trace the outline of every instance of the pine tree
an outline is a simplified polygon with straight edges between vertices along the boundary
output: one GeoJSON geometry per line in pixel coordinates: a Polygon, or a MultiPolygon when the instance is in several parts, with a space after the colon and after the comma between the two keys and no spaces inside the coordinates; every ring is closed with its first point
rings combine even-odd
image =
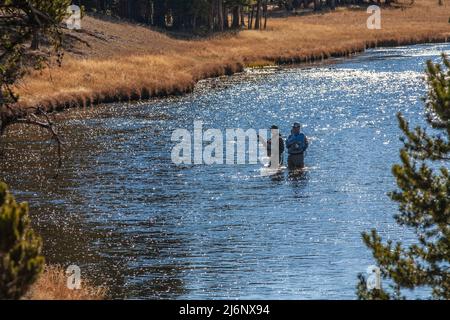
{"type": "Polygon", "coordinates": [[[9,192],[6,184],[0,182],[0,299],[19,299],[27,292],[29,288],[35,281],[43,269],[44,263],[44,259],[41,253],[41,239],[34,232],[30,225],[30,220],[28,215],[29,209],[26,203],[17,204],[14,198],[9,192]]]}
{"type": "Polygon", "coordinates": [[[450,62],[446,55],[442,55],[443,65],[427,61],[427,73],[428,95],[425,101],[425,112],[427,123],[430,127],[428,131],[424,128],[418,127],[411,129],[408,123],[400,113],[398,116],[399,124],[404,136],[401,140],[404,145],[400,152],[401,164],[394,165],[392,171],[400,190],[390,193],[390,197],[399,204],[399,214],[394,216],[397,223],[412,229],[417,237],[416,243],[405,248],[401,243],[393,244],[391,240],[384,244],[375,229],[370,233],[363,233],[363,241],[370,249],[380,269],[382,277],[391,281],[391,290],[380,289],[368,290],[365,284],[366,279],[360,274],[357,292],[359,299],[398,299],[405,298],[401,289],[414,289],[419,287],[430,288],[433,299],[450,299],[450,183],[448,167],[450,148],[449,140],[450,128],[450,62]]]}
{"type": "Polygon", "coordinates": [[[17,83],[25,74],[28,69],[41,69],[49,63],[51,57],[55,56],[60,64],[62,57],[62,44],[63,34],[61,24],[68,14],[67,10],[71,0],[0,0],[0,137],[4,132],[7,126],[14,123],[23,116],[20,108],[14,108],[14,104],[18,101],[18,97],[14,90],[17,83]],[[40,46],[41,41],[46,45],[40,46]]]}

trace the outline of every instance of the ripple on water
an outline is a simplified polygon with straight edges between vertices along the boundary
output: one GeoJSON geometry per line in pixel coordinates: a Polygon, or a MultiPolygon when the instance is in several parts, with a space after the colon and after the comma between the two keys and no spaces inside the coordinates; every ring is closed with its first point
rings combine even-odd
{"type": "Polygon", "coordinates": [[[322,67],[252,70],[231,77],[202,81],[193,94],[132,105],[111,105],[85,110],[73,110],[58,116],[67,141],[63,168],[57,169],[54,159],[54,148],[44,150],[33,132],[21,129],[8,137],[7,153],[1,163],[2,175],[22,200],[30,200],[35,225],[45,240],[45,251],[50,263],[79,264],[89,277],[98,283],[106,282],[115,297],[144,298],[297,298],[353,298],[357,272],[364,272],[372,262],[370,254],[361,241],[360,232],[376,227],[385,238],[412,241],[411,233],[396,225],[392,217],[397,209],[385,193],[396,188],[389,168],[398,161],[399,135],[395,114],[400,111],[414,123],[423,123],[421,97],[425,92],[423,73],[425,59],[437,59],[440,52],[449,50],[449,45],[427,45],[373,50],[354,59],[322,67]],[[290,174],[286,169],[267,177],[259,165],[177,166],[171,163],[171,132],[177,128],[193,129],[194,120],[203,120],[203,128],[268,128],[273,124],[279,124],[282,134],[286,136],[293,121],[301,121],[311,142],[306,159],[307,170],[300,174],[290,174]]]}

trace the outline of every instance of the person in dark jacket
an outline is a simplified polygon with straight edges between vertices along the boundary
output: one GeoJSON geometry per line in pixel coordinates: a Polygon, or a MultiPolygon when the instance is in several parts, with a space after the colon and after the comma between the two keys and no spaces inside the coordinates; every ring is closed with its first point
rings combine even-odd
{"type": "Polygon", "coordinates": [[[272,124],[271,129],[271,138],[269,138],[266,143],[258,134],[258,138],[265,146],[267,150],[267,156],[271,158],[271,162],[270,160],[269,166],[275,165],[275,163],[277,159],[272,159],[272,154],[275,158],[276,154],[278,154],[278,161],[277,167],[283,164],[283,158],[285,146],[284,140],[281,135],[280,135],[278,126],[272,124]],[[278,141],[278,145],[272,142],[277,141],[278,141]]]}

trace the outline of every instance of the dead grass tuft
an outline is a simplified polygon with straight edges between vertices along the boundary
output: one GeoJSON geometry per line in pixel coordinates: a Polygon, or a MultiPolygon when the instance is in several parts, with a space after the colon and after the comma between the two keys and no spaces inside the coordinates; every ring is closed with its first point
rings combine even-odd
{"type": "Polygon", "coordinates": [[[103,288],[94,287],[88,282],[84,281],[81,285],[82,286],[80,290],[71,290],[67,288],[67,277],[63,268],[59,266],[46,266],[44,271],[24,299],[37,300],[103,300],[106,296],[106,290],[103,288]]]}

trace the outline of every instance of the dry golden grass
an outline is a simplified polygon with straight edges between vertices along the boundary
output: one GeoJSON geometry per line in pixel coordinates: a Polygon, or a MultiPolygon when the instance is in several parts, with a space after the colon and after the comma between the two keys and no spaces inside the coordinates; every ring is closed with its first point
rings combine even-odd
{"type": "Polygon", "coordinates": [[[30,290],[24,299],[39,300],[101,300],[106,298],[106,290],[103,288],[97,288],[85,282],[82,282],[82,287],[78,290],[71,290],[67,288],[67,277],[63,268],[58,266],[46,266],[45,270],[30,290]]]}
{"type": "Polygon", "coordinates": [[[270,19],[267,31],[246,30],[236,34],[229,34],[201,40],[178,40],[144,27],[124,23],[108,22],[88,17],[83,20],[83,32],[76,35],[91,43],[91,49],[79,44],[65,59],[61,68],[53,68],[29,75],[18,87],[22,105],[42,104],[50,109],[62,109],[71,105],[88,105],[98,103],[183,93],[192,89],[198,80],[239,71],[245,66],[255,66],[273,63],[306,62],[334,56],[343,56],[364,50],[368,47],[387,45],[400,45],[427,42],[446,41],[450,34],[450,5],[438,6],[436,0],[418,0],[413,7],[405,10],[395,9],[382,9],[382,30],[370,30],[365,26],[368,15],[365,11],[341,9],[336,12],[298,17],[270,19]]]}

